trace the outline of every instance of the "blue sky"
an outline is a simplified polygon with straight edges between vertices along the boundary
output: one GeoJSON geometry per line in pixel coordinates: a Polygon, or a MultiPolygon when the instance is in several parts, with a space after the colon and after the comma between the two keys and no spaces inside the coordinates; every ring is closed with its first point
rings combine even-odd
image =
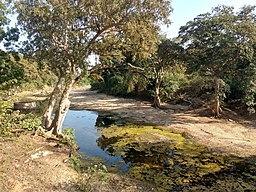
{"type": "Polygon", "coordinates": [[[173,9],[174,9],[172,15],[171,13],[171,17],[172,25],[168,28],[164,27],[162,30],[166,33],[168,37],[174,37],[178,35],[179,28],[184,25],[189,21],[194,19],[197,15],[211,11],[212,8],[217,6],[220,5],[225,5],[232,6],[237,10],[243,6],[246,5],[256,5],[256,0],[172,0],[171,4],[173,9]]]}

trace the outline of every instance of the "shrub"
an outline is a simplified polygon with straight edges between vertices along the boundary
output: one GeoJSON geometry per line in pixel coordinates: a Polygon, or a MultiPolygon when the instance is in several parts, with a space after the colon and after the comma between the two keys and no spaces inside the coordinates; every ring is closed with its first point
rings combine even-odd
{"type": "Polygon", "coordinates": [[[90,167],[88,167],[86,171],[80,175],[78,182],[78,183],[80,190],[88,192],[96,191],[101,192],[99,191],[103,191],[104,186],[107,182],[108,178],[107,175],[107,171],[108,173],[106,166],[102,164],[97,164],[99,165],[94,165],[90,167]]]}
{"type": "Polygon", "coordinates": [[[160,96],[163,101],[166,101],[171,99],[175,99],[176,93],[180,88],[188,84],[189,82],[188,78],[185,72],[186,72],[186,68],[182,67],[177,67],[172,71],[167,71],[164,76],[160,91],[160,96]]]}
{"type": "Polygon", "coordinates": [[[10,109],[12,105],[12,103],[13,102],[0,100],[0,135],[3,136],[10,136],[14,134],[16,129],[21,129],[24,131],[30,131],[35,130],[39,127],[41,122],[41,118],[33,114],[21,114],[20,111],[14,111],[10,109]]]}

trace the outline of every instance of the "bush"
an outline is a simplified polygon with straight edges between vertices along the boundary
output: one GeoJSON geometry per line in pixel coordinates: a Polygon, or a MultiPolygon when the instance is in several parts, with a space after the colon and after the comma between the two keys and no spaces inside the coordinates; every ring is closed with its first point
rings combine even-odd
{"type": "Polygon", "coordinates": [[[177,67],[177,68],[170,72],[166,72],[160,89],[160,96],[163,101],[167,101],[171,99],[175,99],[176,95],[176,92],[182,87],[189,84],[189,80],[186,74],[185,75],[186,69],[187,68],[181,67],[177,67]]]}
{"type": "Polygon", "coordinates": [[[23,131],[30,131],[35,130],[39,127],[42,119],[33,114],[22,114],[18,111],[13,111],[10,109],[13,104],[12,103],[12,102],[0,100],[0,135],[3,136],[11,136],[13,132],[14,134],[16,129],[23,129],[23,131]]]}
{"type": "Polygon", "coordinates": [[[92,84],[91,83],[91,82],[90,78],[86,76],[87,77],[83,77],[80,81],[79,79],[78,86],[84,86],[92,84]]]}
{"type": "Polygon", "coordinates": [[[41,88],[46,85],[51,86],[56,82],[57,78],[49,69],[45,68],[39,68],[37,63],[24,58],[21,54],[15,53],[8,53],[0,50],[0,89],[6,92],[6,94],[11,95],[18,90],[29,90],[37,88],[41,88]]]}
{"type": "Polygon", "coordinates": [[[125,77],[120,74],[116,73],[109,76],[103,76],[104,80],[100,79],[93,80],[91,85],[93,90],[98,90],[105,93],[113,95],[127,95],[128,85],[125,79],[125,77]]]}
{"type": "Polygon", "coordinates": [[[88,192],[97,191],[103,191],[104,185],[107,184],[108,177],[107,176],[107,171],[108,173],[106,166],[102,164],[97,164],[99,165],[94,165],[90,167],[88,167],[86,171],[80,175],[78,182],[78,183],[80,190],[88,192]]]}

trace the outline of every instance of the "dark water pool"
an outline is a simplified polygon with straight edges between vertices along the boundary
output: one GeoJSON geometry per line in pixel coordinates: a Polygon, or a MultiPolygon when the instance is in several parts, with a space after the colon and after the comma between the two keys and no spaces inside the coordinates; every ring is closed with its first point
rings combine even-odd
{"type": "Polygon", "coordinates": [[[102,159],[102,162],[106,164],[110,167],[114,167],[135,178],[140,180],[147,181],[155,185],[161,191],[209,191],[220,192],[224,191],[231,192],[256,191],[256,157],[241,158],[234,156],[226,156],[217,151],[212,151],[203,146],[196,145],[190,142],[180,134],[167,131],[158,127],[131,124],[127,124],[124,120],[113,117],[113,116],[85,110],[79,111],[69,110],[64,123],[63,127],[74,128],[77,144],[81,147],[79,152],[86,154],[84,158],[95,157],[102,159]]]}

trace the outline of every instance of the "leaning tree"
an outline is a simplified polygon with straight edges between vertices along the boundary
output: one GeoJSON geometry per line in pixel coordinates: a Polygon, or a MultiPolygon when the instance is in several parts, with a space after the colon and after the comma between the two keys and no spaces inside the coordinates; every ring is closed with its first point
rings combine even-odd
{"type": "Polygon", "coordinates": [[[30,55],[39,62],[48,65],[55,73],[58,77],[58,81],[50,96],[48,106],[43,116],[42,125],[46,130],[51,130],[53,134],[60,134],[62,124],[70,103],[68,99],[72,87],[79,79],[84,74],[90,69],[86,58],[92,53],[96,53],[102,58],[114,57],[122,59],[122,50],[126,50],[133,51],[136,57],[148,57],[156,48],[157,34],[162,23],[169,24],[168,18],[171,11],[170,2],[166,0],[65,0],[20,0],[15,2],[15,7],[18,14],[18,22],[27,35],[27,39],[25,53],[30,55]]]}

